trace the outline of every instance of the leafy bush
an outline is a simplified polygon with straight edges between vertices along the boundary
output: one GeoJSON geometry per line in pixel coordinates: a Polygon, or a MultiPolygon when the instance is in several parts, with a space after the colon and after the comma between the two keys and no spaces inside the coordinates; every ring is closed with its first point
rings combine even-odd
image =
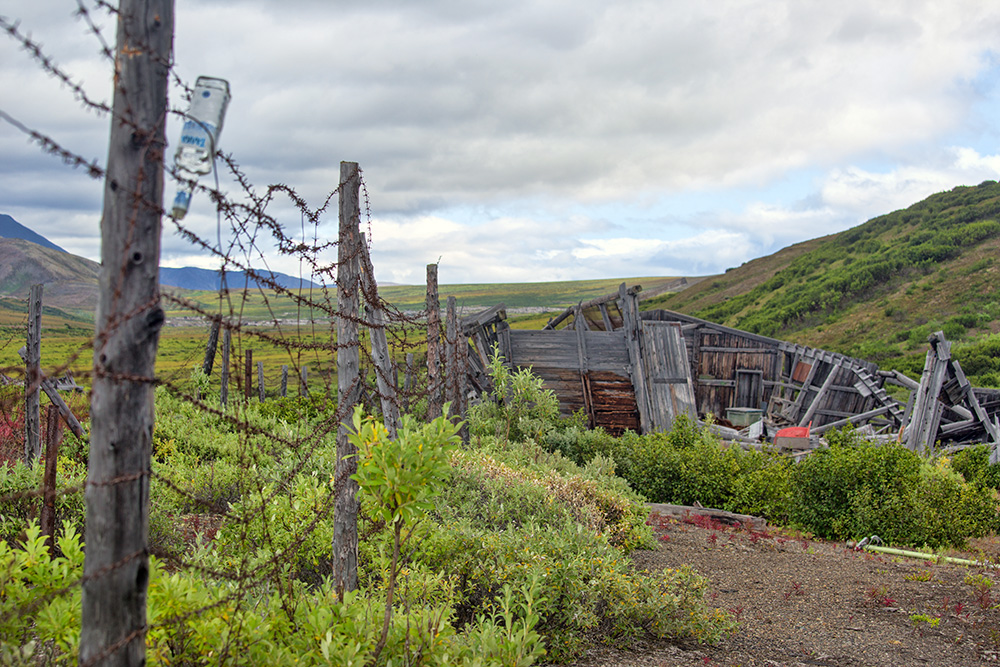
{"type": "Polygon", "coordinates": [[[986,444],[961,450],[955,454],[951,462],[952,468],[963,476],[968,483],[1000,490],[1000,464],[989,465],[989,459],[992,448],[986,444]]]}
{"type": "Polygon", "coordinates": [[[841,539],[875,534],[892,543],[932,546],[961,545],[968,538],[982,535],[994,529],[997,501],[992,492],[968,484],[955,473],[944,459],[931,466],[914,453],[895,443],[876,445],[856,436],[851,429],[829,435],[830,447],[815,452],[793,468],[793,499],[791,507],[791,520],[822,537],[841,539]]]}
{"type": "Polygon", "coordinates": [[[506,366],[503,358],[495,347],[488,371],[493,386],[489,397],[469,408],[468,419],[472,435],[477,436],[491,435],[512,442],[519,442],[529,438],[540,439],[544,433],[552,429],[559,415],[558,400],[552,391],[543,389],[541,379],[534,376],[527,367],[512,373],[506,366]]]}

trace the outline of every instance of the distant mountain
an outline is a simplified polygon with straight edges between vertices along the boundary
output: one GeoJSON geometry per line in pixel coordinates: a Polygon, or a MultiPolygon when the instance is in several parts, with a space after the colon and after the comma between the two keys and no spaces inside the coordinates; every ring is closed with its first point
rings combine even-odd
{"type": "MultiPolygon", "coordinates": [[[[0,256],[0,295],[12,296],[26,294],[30,284],[63,282],[67,280],[67,272],[72,273],[79,269],[83,274],[73,276],[70,282],[95,282],[99,265],[89,260],[74,256],[39,234],[21,224],[9,215],[0,213],[0,240],[15,239],[27,241],[41,247],[69,255],[75,259],[68,260],[63,256],[44,256],[23,245],[8,246],[0,256]]],[[[219,271],[189,267],[179,268],[160,268],[160,281],[162,285],[192,290],[220,290],[219,271]]],[[[277,272],[270,272],[273,281],[281,287],[290,289],[320,287],[315,283],[277,272]]],[[[242,289],[246,284],[244,272],[226,272],[227,286],[232,289],[242,289]]]]}
{"type": "Polygon", "coordinates": [[[0,238],[21,239],[29,241],[41,246],[63,252],[67,252],[65,250],[30,229],[19,223],[10,216],[6,214],[0,214],[0,238]]]}
{"type": "MultiPolygon", "coordinates": [[[[180,268],[172,268],[160,267],[160,281],[162,285],[177,287],[182,289],[197,290],[209,290],[214,291],[220,289],[220,276],[217,270],[202,269],[190,267],[180,268]]],[[[280,287],[291,289],[318,287],[320,286],[307,280],[276,272],[269,272],[272,279],[280,287]]],[[[242,272],[234,272],[226,271],[226,283],[228,288],[238,290],[243,288],[247,283],[247,276],[242,272]]],[[[255,285],[257,281],[251,281],[251,285],[255,285]]]]}
{"type": "Polygon", "coordinates": [[[0,295],[25,298],[32,284],[44,284],[44,301],[47,306],[83,307],[87,303],[91,309],[96,302],[98,283],[99,263],[56,249],[18,238],[0,238],[0,295]]]}

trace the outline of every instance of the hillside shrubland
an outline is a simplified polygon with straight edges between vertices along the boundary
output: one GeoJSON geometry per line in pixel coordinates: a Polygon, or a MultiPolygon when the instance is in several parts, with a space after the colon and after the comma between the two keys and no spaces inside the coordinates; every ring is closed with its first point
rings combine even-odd
{"type": "Polygon", "coordinates": [[[940,330],[957,344],[953,352],[976,386],[1000,387],[1000,358],[994,354],[1000,346],[1000,291],[996,258],[1000,245],[1000,185],[989,180],[975,187],[960,187],[933,196],[906,209],[880,216],[849,230],[795,246],[771,256],[754,260],[674,295],[667,295],[643,304],[644,308],[664,307],[751,332],[815,346],[872,361],[919,377],[930,333],[940,330]]]}

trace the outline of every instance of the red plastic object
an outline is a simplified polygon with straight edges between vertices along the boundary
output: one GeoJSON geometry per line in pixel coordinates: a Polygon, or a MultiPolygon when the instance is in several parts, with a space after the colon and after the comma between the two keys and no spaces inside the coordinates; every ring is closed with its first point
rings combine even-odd
{"type": "Polygon", "coordinates": [[[778,430],[776,436],[777,437],[808,438],[810,431],[810,426],[804,427],[789,427],[778,430]]]}

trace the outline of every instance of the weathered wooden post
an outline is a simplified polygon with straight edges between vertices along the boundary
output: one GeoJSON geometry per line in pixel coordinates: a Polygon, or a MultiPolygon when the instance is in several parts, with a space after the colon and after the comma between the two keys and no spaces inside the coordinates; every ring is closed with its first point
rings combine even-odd
{"type": "Polygon", "coordinates": [[[24,461],[26,466],[30,468],[41,454],[40,408],[40,387],[41,377],[40,362],[41,320],[43,285],[35,284],[30,287],[29,300],[29,312],[24,360],[26,365],[26,372],[24,389],[25,403],[25,438],[24,461]]]}
{"type": "Polygon", "coordinates": [[[40,517],[40,528],[42,535],[47,536],[50,549],[55,546],[55,510],[58,450],[62,440],[62,424],[57,406],[51,405],[46,409],[46,435],[45,466],[43,478],[43,502],[40,517]]]}
{"type": "Polygon", "coordinates": [[[405,357],[406,361],[406,369],[404,377],[403,394],[403,401],[402,408],[404,412],[408,412],[410,403],[410,395],[413,385],[414,355],[412,352],[408,352],[405,357]]]}
{"type": "Polygon", "coordinates": [[[172,0],[121,0],[118,7],[113,104],[101,231],[102,238],[98,304],[95,320],[94,359],[90,410],[91,432],[86,497],[86,550],[83,580],[79,663],[99,667],[145,665],[146,606],[149,575],[148,548],[149,476],[154,415],[153,384],[159,333],[166,317],[160,303],[158,275],[160,249],[168,75],[172,57],[174,12],[172,0]]]}
{"type": "Polygon", "coordinates": [[[205,374],[210,376],[212,372],[218,344],[218,340],[221,327],[221,320],[215,319],[212,322],[206,347],[202,369],[205,374]]]}
{"type": "Polygon", "coordinates": [[[371,321],[370,334],[372,356],[375,365],[376,379],[384,424],[391,438],[395,440],[399,418],[392,359],[387,339],[384,314],[381,305],[378,301],[378,290],[374,275],[374,270],[363,235],[359,236],[358,250],[361,271],[359,276],[363,294],[368,305],[368,313],[371,321]]]}
{"type": "Polygon", "coordinates": [[[348,437],[348,425],[360,396],[361,385],[358,319],[360,193],[360,176],[357,163],[341,162],[339,194],[339,232],[337,278],[338,305],[337,328],[338,411],[344,421],[339,425],[337,435],[337,448],[333,551],[333,576],[336,589],[341,596],[346,591],[356,590],[358,586],[358,544],[357,521],[359,504],[357,499],[358,483],[349,477],[357,472],[357,449],[348,437]]]}
{"type": "Polygon", "coordinates": [[[426,281],[427,343],[428,401],[428,421],[441,415],[442,410],[441,345],[441,325],[440,308],[438,292],[438,264],[428,264],[426,268],[426,281]]]}
{"type": "Polygon", "coordinates": [[[247,401],[249,402],[253,395],[253,354],[251,349],[245,350],[245,360],[244,371],[245,381],[244,394],[247,401]]]}
{"type": "Polygon", "coordinates": [[[287,364],[282,365],[282,369],[280,389],[280,396],[283,398],[287,396],[288,378],[288,372],[289,368],[287,364]]]}
{"type": "Polygon", "coordinates": [[[444,397],[445,403],[450,404],[450,414],[445,416],[452,417],[457,414],[458,407],[458,385],[457,381],[458,369],[458,354],[457,349],[458,345],[457,324],[457,298],[450,295],[447,300],[445,331],[444,357],[445,367],[445,378],[444,397]]]}
{"type": "Polygon", "coordinates": [[[258,361],[257,364],[258,388],[259,396],[259,401],[264,403],[265,399],[264,367],[264,366],[262,361],[258,361]]]}
{"type": "Polygon", "coordinates": [[[221,405],[226,406],[228,402],[230,373],[231,330],[228,326],[223,333],[223,346],[222,353],[220,400],[221,405]]]}

